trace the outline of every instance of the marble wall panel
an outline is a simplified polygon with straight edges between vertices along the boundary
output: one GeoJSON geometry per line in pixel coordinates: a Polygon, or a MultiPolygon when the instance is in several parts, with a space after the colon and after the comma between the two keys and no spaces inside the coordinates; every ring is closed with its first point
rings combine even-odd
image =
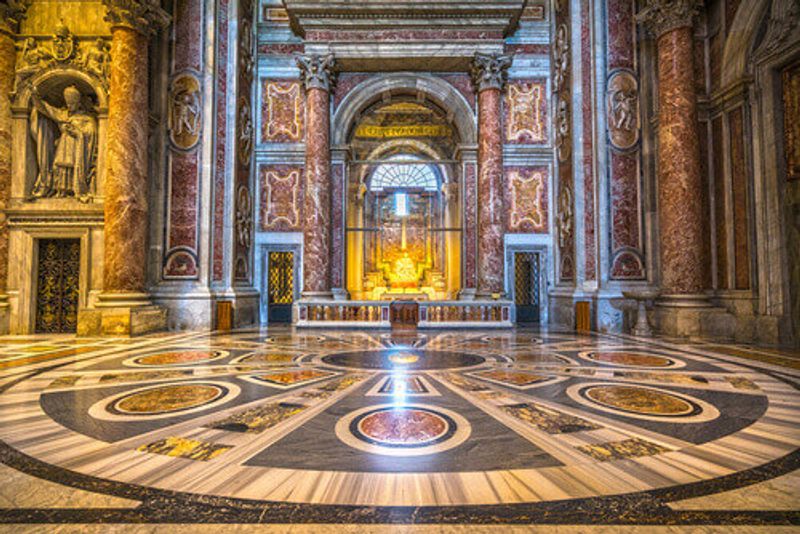
{"type": "Polygon", "coordinates": [[[638,168],[638,153],[627,154],[611,152],[611,172],[613,177],[611,185],[612,248],[613,252],[611,271],[612,278],[623,280],[639,280],[645,277],[644,267],[640,252],[640,198],[638,168]]]}
{"type": "Polygon", "coordinates": [[[548,189],[549,173],[547,167],[505,167],[506,196],[505,203],[508,212],[507,223],[507,231],[511,233],[548,233],[548,189]]]}
{"type": "Polygon", "coordinates": [[[335,86],[333,90],[333,102],[334,108],[337,108],[345,97],[352,91],[352,89],[362,82],[370,78],[373,75],[365,73],[341,73],[337,78],[335,86]]]}
{"type": "Polygon", "coordinates": [[[345,185],[345,167],[344,163],[334,163],[331,167],[331,191],[333,200],[331,210],[332,221],[331,236],[332,257],[331,280],[332,288],[344,288],[345,240],[345,226],[344,211],[345,201],[344,197],[345,185]]]}
{"type": "Polygon", "coordinates": [[[303,166],[275,165],[261,165],[259,169],[260,192],[259,211],[260,231],[298,231],[302,229],[303,185],[303,166]]]}
{"type": "Polygon", "coordinates": [[[229,24],[229,0],[218,0],[216,18],[217,28],[215,112],[215,141],[213,221],[212,237],[213,257],[212,275],[214,281],[222,281],[224,273],[224,228],[226,171],[227,151],[226,152],[228,126],[227,121],[228,80],[229,24]]]}
{"type": "Polygon", "coordinates": [[[198,236],[199,171],[201,164],[201,158],[197,143],[202,132],[201,101],[202,88],[197,76],[203,64],[203,3],[199,0],[180,0],[175,3],[173,19],[173,49],[170,90],[170,99],[168,127],[171,141],[168,171],[169,196],[163,274],[164,279],[197,278],[198,236]]]}
{"type": "Polygon", "coordinates": [[[717,289],[725,289],[729,288],[728,275],[727,236],[726,196],[724,162],[723,131],[723,119],[721,115],[712,121],[712,149],[714,181],[714,208],[716,251],[717,289]]]}
{"type": "Polygon", "coordinates": [[[263,43],[258,46],[258,53],[261,55],[284,55],[303,54],[305,50],[305,45],[301,43],[263,43]]]}
{"type": "Polygon", "coordinates": [[[504,101],[504,110],[505,142],[513,144],[545,144],[548,138],[547,125],[547,115],[546,80],[539,79],[535,80],[515,80],[507,85],[504,101]]]}
{"type": "Polygon", "coordinates": [[[464,188],[465,202],[464,207],[465,211],[464,218],[464,241],[465,263],[464,287],[473,288],[477,287],[477,273],[476,269],[477,249],[477,165],[474,163],[466,163],[464,166],[464,188]]]}
{"type": "Polygon", "coordinates": [[[302,142],[304,135],[305,112],[304,103],[304,92],[299,81],[289,81],[263,80],[262,91],[262,123],[261,142],[290,143],[302,142]]]}
{"type": "Polygon", "coordinates": [[[788,181],[800,180],[800,63],[797,63],[783,71],[782,76],[782,84],[784,115],[784,149],[788,181]]]}
{"type": "Polygon", "coordinates": [[[633,15],[634,2],[627,0],[607,0],[607,25],[609,37],[607,46],[608,62],[609,71],[622,68],[631,69],[635,66],[635,25],[633,15]]]}
{"type": "Polygon", "coordinates": [[[594,167],[594,122],[595,112],[593,96],[594,92],[593,75],[594,69],[593,65],[592,12],[592,2],[588,0],[581,0],[581,66],[582,76],[581,80],[582,98],[582,136],[583,156],[582,160],[583,182],[583,202],[584,210],[583,214],[584,232],[584,280],[593,281],[597,279],[597,253],[595,221],[595,193],[596,189],[594,167]]]}
{"type": "Polygon", "coordinates": [[[554,14],[556,31],[555,45],[552,52],[554,95],[554,126],[557,162],[557,188],[555,214],[557,225],[558,264],[557,277],[560,282],[571,282],[575,280],[575,218],[574,183],[572,153],[573,133],[572,122],[573,112],[571,108],[572,96],[572,81],[571,77],[573,54],[571,43],[570,27],[571,15],[569,2],[556,2],[554,14]]]}
{"type": "Polygon", "coordinates": [[[744,117],[743,110],[740,106],[729,113],[729,127],[730,137],[733,216],[734,253],[735,271],[734,281],[736,290],[750,289],[750,257],[749,234],[748,178],[749,174],[745,153],[745,146],[744,117]]]}

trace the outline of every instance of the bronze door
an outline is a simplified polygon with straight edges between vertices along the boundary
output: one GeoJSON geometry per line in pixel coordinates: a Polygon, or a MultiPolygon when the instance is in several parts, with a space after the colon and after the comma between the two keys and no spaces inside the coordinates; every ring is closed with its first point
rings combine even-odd
{"type": "Polygon", "coordinates": [[[290,323],[292,319],[292,306],[294,299],[294,253],[290,251],[273,251],[268,253],[268,323],[290,323]]]}
{"type": "Polygon", "coordinates": [[[522,323],[539,322],[540,312],[540,254],[536,252],[516,252],[514,264],[514,292],[517,322],[522,323]]]}
{"type": "Polygon", "coordinates": [[[75,333],[77,328],[77,320],[79,300],[80,239],[41,239],[38,243],[38,257],[36,318],[35,333],[75,333]]]}

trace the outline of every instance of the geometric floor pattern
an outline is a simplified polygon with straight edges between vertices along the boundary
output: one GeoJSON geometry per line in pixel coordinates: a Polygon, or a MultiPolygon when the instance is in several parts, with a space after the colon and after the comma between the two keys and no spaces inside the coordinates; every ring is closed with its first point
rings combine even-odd
{"type": "Polygon", "coordinates": [[[165,334],[130,340],[56,337],[0,338],[0,459],[8,483],[0,492],[0,524],[183,523],[255,523],[491,525],[747,525],[790,526],[800,524],[800,371],[793,355],[724,345],[688,344],[605,335],[586,336],[529,329],[459,332],[304,331],[286,328],[219,334],[165,334]],[[3,497],[32,491],[32,498],[3,497]]]}

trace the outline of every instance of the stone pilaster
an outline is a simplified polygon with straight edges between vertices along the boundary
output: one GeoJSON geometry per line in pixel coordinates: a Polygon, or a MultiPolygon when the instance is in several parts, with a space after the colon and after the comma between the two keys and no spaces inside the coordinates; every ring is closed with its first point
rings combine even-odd
{"type": "Polygon", "coordinates": [[[100,311],[95,313],[85,312],[79,320],[79,334],[94,334],[132,335],[163,328],[166,323],[166,315],[163,309],[151,305],[146,285],[147,225],[147,199],[148,85],[148,43],[151,35],[169,23],[169,18],[156,0],[103,0],[108,12],[106,18],[112,31],[106,180],[105,184],[104,267],[104,286],[98,305],[100,311]]]}
{"type": "Polygon", "coordinates": [[[8,333],[8,298],[6,293],[8,278],[8,253],[9,237],[5,212],[10,196],[12,176],[12,131],[11,94],[13,90],[16,61],[15,36],[19,24],[32,0],[10,0],[0,6],[0,334],[8,333]]]}
{"type": "Polygon", "coordinates": [[[507,79],[507,71],[511,64],[511,56],[493,56],[482,54],[476,54],[473,64],[472,75],[475,90],[478,94],[478,121],[479,127],[478,160],[478,277],[477,297],[486,297],[502,294],[504,290],[503,273],[504,269],[503,246],[503,152],[501,106],[503,88],[507,79]]]}
{"type": "Polygon", "coordinates": [[[331,297],[331,196],[330,127],[330,92],[334,79],[333,72],[334,60],[333,55],[327,56],[304,56],[297,59],[306,92],[306,132],[305,185],[304,207],[305,213],[303,263],[304,280],[303,297],[326,298],[331,297]]]}
{"type": "Polygon", "coordinates": [[[701,167],[697,124],[697,108],[694,84],[693,20],[698,8],[695,0],[649,0],[637,18],[656,36],[658,52],[659,121],[658,138],[658,194],[662,293],[667,299],[686,304],[702,302],[706,288],[706,255],[703,244],[703,223],[701,167]]]}

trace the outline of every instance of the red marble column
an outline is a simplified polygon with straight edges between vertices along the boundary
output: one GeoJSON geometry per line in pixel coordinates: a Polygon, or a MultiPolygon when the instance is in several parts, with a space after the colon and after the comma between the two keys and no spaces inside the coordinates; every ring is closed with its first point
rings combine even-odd
{"type": "Polygon", "coordinates": [[[694,71],[693,34],[692,24],[696,4],[688,0],[658,0],[650,2],[639,16],[657,37],[659,102],[658,150],[658,192],[662,295],[682,297],[699,297],[705,291],[707,278],[703,234],[702,184],[696,98],[693,75],[694,71]]]}
{"type": "Polygon", "coordinates": [[[501,110],[502,92],[507,76],[507,70],[511,63],[510,56],[492,56],[477,54],[473,64],[473,80],[478,97],[478,117],[479,133],[478,156],[478,283],[476,295],[484,298],[504,293],[503,222],[503,150],[501,110]]]}
{"type": "Polygon", "coordinates": [[[148,86],[148,43],[151,32],[168,22],[167,15],[151,0],[104,0],[108,11],[107,18],[112,30],[110,88],[104,209],[105,213],[104,240],[104,294],[128,295],[134,300],[146,290],[147,196],[148,86]]]}
{"type": "Polygon", "coordinates": [[[300,68],[306,90],[306,147],[304,209],[303,297],[327,298],[331,296],[331,172],[329,131],[330,129],[330,92],[332,81],[333,56],[307,56],[298,58],[297,63],[300,68]]]}

